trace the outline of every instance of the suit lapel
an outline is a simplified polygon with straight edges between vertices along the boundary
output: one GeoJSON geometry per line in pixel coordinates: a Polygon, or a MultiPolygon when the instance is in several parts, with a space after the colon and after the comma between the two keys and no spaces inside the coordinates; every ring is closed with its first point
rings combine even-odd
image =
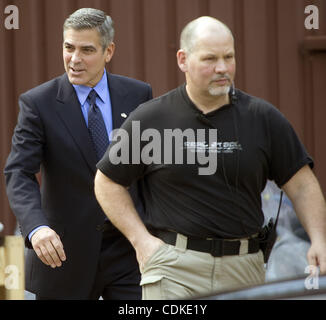
{"type": "Polygon", "coordinates": [[[76,93],[73,87],[70,83],[66,74],[64,74],[60,80],[59,88],[57,96],[57,101],[60,102],[56,104],[56,108],[57,112],[61,119],[64,123],[68,131],[75,141],[83,156],[85,160],[88,164],[91,170],[95,173],[96,169],[96,164],[97,162],[93,146],[89,136],[88,130],[81,109],[76,93]]]}
{"type": "Polygon", "coordinates": [[[120,128],[122,124],[126,119],[129,114],[130,110],[128,109],[128,105],[126,104],[126,100],[128,93],[127,89],[123,85],[118,77],[109,73],[108,74],[108,81],[111,101],[112,113],[113,129],[120,128]]]}

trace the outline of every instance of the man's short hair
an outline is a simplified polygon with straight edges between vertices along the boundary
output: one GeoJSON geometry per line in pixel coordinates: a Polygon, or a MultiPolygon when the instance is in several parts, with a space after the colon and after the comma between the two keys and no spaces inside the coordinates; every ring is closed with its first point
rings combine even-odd
{"type": "Polygon", "coordinates": [[[97,28],[100,36],[100,42],[104,51],[107,48],[109,44],[113,42],[115,32],[114,29],[114,24],[112,18],[100,10],[91,8],[83,8],[76,11],[69,16],[65,21],[63,27],[63,32],[69,29],[80,30],[97,28]]]}

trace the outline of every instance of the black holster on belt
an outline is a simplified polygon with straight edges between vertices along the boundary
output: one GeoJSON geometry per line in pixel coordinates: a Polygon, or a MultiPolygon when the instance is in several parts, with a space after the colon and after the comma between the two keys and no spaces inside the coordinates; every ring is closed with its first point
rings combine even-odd
{"type": "Polygon", "coordinates": [[[260,249],[262,250],[264,257],[264,263],[267,263],[271,253],[273,247],[276,241],[277,236],[276,229],[280,212],[282,202],[283,192],[284,191],[281,191],[279,205],[277,215],[275,222],[275,224],[273,218],[269,220],[268,224],[263,227],[258,236],[258,237],[260,244],[260,249]]]}
{"type": "Polygon", "coordinates": [[[258,237],[260,245],[260,249],[262,250],[264,257],[264,263],[267,263],[276,240],[277,235],[276,232],[276,224],[274,224],[273,218],[271,218],[268,223],[269,224],[265,225],[259,234],[258,237]]]}

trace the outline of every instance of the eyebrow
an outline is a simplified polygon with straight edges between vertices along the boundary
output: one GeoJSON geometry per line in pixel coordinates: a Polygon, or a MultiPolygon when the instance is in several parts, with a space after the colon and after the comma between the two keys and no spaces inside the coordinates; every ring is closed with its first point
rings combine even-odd
{"type": "MultiPolygon", "coordinates": [[[[81,46],[82,49],[92,49],[96,50],[96,48],[92,45],[84,45],[86,46],[81,46]]],[[[65,46],[75,47],[74,45],[66,41],[64,43],[65,46]]]]}
{"type": "Polygon", "coordinates": [[[85,45],[87,46],[82,46],[82,49],[97,49],[92,45],[85,45]]]}

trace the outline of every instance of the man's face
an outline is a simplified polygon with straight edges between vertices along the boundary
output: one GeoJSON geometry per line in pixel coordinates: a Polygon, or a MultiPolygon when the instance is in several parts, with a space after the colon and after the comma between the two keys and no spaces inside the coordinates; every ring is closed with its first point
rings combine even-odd
{"type": "Polygon", "coordinates": [[[95,29],[91,29],[79,30],[69,29],[64,32],[63,54],[64,66],[70,82],[76,85],[83,85],[93,87],[100,81],[103,75],[105,64],[111,60],[114,52],[114,44],[112,43],[103,51],[98,31],[95,29]]]}
{"type": "Polygon", "coordinates": [[[186,73],[187,86],[194,96],[210,96],[210,97],[227,95],[234,79],[236,67],[234,45],[231,35],[226,32],[214,32],[210,31],[206,33],[198,36],[198,40],[190,54],[186,54],[182,49],[178,53],[178,60],[181,70],[186,73]]]}

